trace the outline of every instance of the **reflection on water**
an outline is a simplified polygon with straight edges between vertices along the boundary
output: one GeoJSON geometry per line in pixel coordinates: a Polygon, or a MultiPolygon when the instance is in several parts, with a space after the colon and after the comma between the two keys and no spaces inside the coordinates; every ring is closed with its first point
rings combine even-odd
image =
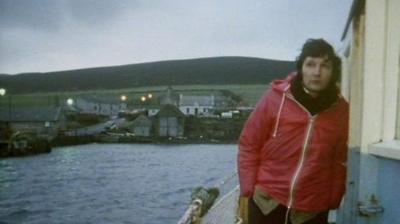
{"type": "MultiPolygon", "coordinates": [[[[196,186],[210,186],[217,183],[221,178],[228,176],[236,170],[236,145],[156,145],[134,144],[91,144],[79,146],[56,148],[51,153],[30,157],[0,160],[0,223],[128,223],[147,224],[176,223],[184,211],[189,201],[191,189],[196,186]]],[[[222,191],[227,190],[236,184],[235,180],[222,191]]]]}

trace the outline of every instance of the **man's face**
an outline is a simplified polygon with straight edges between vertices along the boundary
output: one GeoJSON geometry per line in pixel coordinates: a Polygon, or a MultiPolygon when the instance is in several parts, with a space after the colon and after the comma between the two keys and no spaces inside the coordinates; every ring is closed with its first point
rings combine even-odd
{"type": "Polygon", "coordinates": [[[321,57],[312,57],[308,56],[310,57],[306,57],[303,63],[302,68],[303,80],[303,84],[305,88],[312,96],[316,96],[323,90],[327,88],[332,76],[332,62],[327,56],[321,57]]]}

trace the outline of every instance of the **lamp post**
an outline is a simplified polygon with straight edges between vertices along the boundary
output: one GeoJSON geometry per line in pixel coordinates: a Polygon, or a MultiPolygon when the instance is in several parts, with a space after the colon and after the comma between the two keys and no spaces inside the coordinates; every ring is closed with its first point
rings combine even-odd
{"type": "MultiPolygon", "coordinates": [[[[68,106],[72,106],[74,104],[74,100],[72,98],[68,98],[66,101],[66,103],[68,106]]],[[[77,135],[77,129],[75,129],[74,133],[71,134],[75,134],[76,137],[77,135]]]]}
{"type": "Polygon", "coordinates": [[[119,117],[119,114],[122,110],[124,113],[127,109],[127,103],[128,97],[126,95],[122,95],[121,94],[120,99],[122,103],[121,105],[121,103],[119,104],[118,115],[119,117]]]}
{"type": "MultiPolygon", "coordinates": [[[[8,94],[8,112],[7,127],[8,127],[10,131],[11,129],[11,124],[10,126],[11,122],[11,96],[12,95],[8,94]]],[[[6,95],[7,93],[6,89],[4,88],[0,88],[0,96],[2,97],[6,95]]]]}
{"type": "MultiPolygon", "coordinates": [[[[0,88],[0,97],[2,97],[6,94],[6,90],[4,88],[0,88]]],[[[7,129],[5,132],[5,135],[7,135],[7,129]]],[[[8,136],[5,137],[8,138],[8,136]]]]}
{"type": "MultiPolygon", "coordinates": [[[[8,94],[8,122],[12,121],[11,120],[11,96],[12,95],[8,94]]],[[[7,90],[5,88],[0,88],[0,95],[2,98],[5,94],[6,96],[7,90]]]]}
{"type": "MultiPolygon", "coordinates": [[[[0,96],[3,97],[6,93],[7,92],[6,89],[2,88],[0,88],[0,96]]],[[[8,121],[9,119],[9,114],[8,116],[8,121]]]]}

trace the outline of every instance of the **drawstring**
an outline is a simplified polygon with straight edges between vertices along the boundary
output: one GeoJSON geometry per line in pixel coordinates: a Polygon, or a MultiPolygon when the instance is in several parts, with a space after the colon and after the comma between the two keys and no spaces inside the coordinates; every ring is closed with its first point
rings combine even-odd
{"type": "Polygon", "coordinates": [[[279,109],[275,125],[273,134],[273,138],[275,138],[277,133],[280,119],[281,114],[281,110],[282,111],[286,96],[286,92],[290,87],[290,85],[288,85],[284,90],[282,97],[281,103],[279,109]]]}
{"type": "Polygon", "coordinates": [[[288,222],[290,218],[289,219],[290,212],[290,208],[287,208],[286,214],[285,217],[285,224],[288,224],[288,222]]]}

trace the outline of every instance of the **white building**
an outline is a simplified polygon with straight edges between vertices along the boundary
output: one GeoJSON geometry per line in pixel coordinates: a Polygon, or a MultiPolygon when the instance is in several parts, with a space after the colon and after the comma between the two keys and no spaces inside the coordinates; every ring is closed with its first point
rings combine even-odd
{"type": "Polygon", "coordinates": [[[180,94],[179,97],[179,109],[182,113],[186,115],[205,116],[210,116],[213,114],[215,106],[215,99],[214,95],[208,96],[202,96],[186,95],[180,94]]]}
{"type": "Polygon", "coordinates": [[[114,115],[118,115],[119,112],[127,109],[127,104],[124,102],[120,102],[107,100],[97,99],[93,99],[80,97],[75,99],[74,99],[72,107],[79,113],[92,114],[109,116],[114,115]]]}

